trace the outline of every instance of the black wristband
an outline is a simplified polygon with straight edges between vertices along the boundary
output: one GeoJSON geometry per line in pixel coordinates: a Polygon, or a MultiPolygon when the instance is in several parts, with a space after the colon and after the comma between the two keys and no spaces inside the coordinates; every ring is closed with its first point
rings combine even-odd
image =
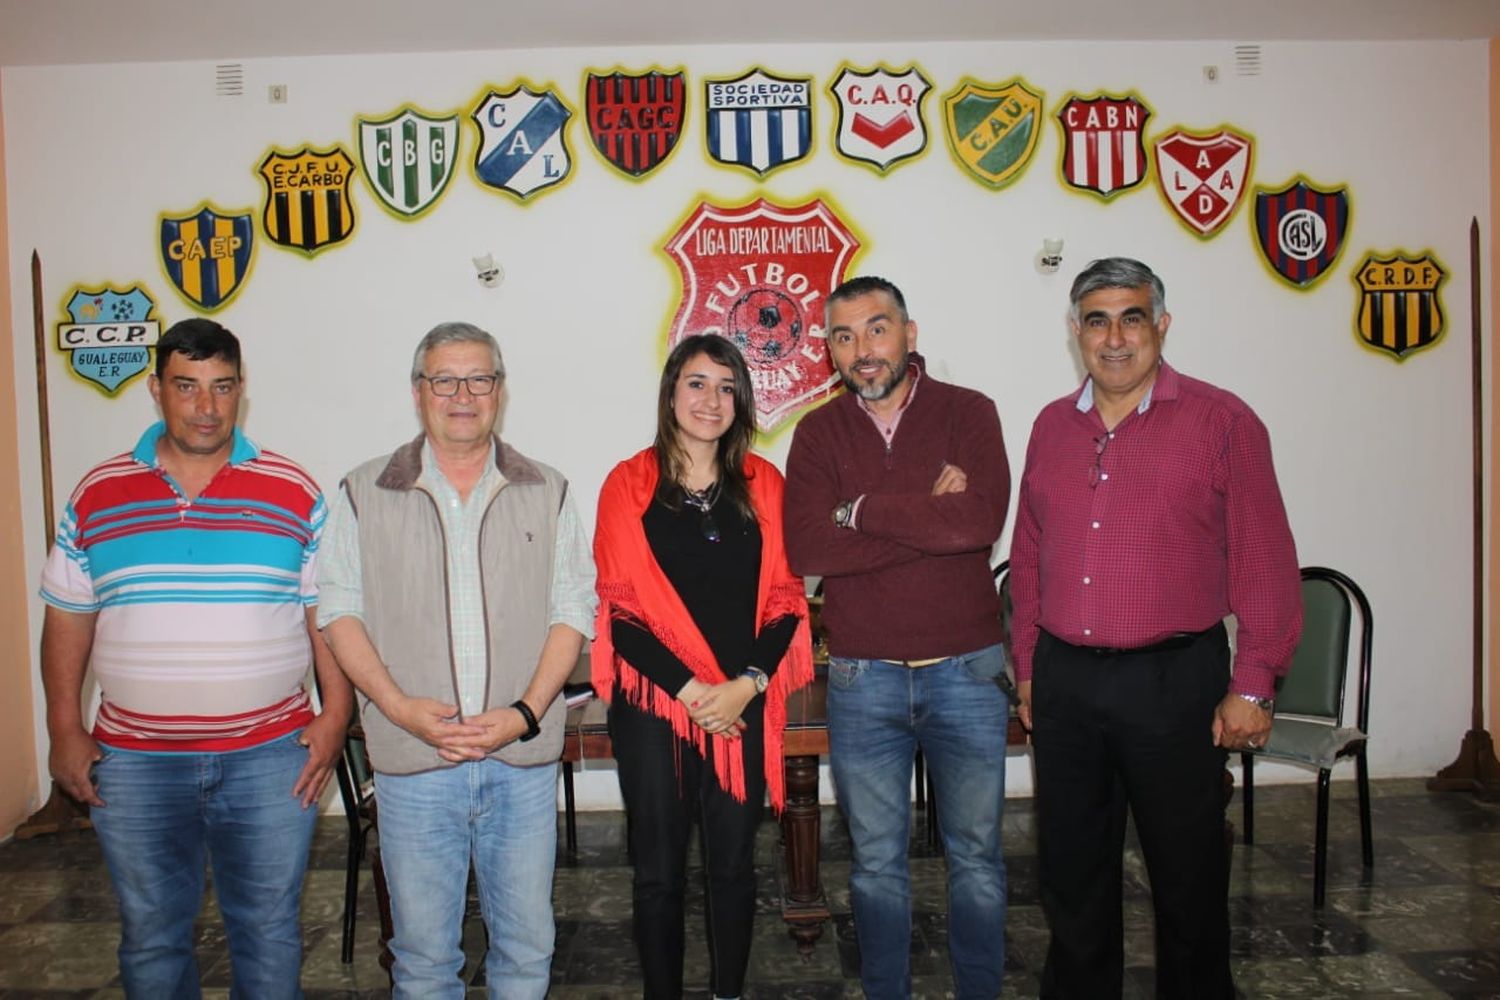
{"type": "Polygon", "coordinates": [[[540,734],[541,730],[538,720],[531,708],[523,699],[519,699],[510,705],[521,714],[527,725],[527,732],[519,738],[518,742],[524,742],[534,739],[540,734]]]}

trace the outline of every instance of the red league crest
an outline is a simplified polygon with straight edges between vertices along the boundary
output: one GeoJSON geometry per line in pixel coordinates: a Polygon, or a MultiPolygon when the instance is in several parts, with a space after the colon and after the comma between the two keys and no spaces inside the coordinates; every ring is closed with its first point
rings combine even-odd
{"type": "Polygon", "coordinates": [[[829,358],[823,324],[824,297],[842,281],[862,244],[822,197],[798,206],[782,206],[763,197],[746,205],[727,208],[701,201],[663,246],[681,273],[682,296],[668,333],[669,348],[692,334],[717,334],[735,342],[745,356],[754,385],[759,430],[769,433],[806,405],[827,397],[840,383],[829,358]]]}
{"type": "Polygon", "coordinates": [[[1225,226],[1243,201],[1252,164],[1254,145],[1253,138],[1226,125],[1211,133],[1195,133],[1179,127],[1159,135],[1153,142],[1158,188],[1179,221],[1200,238],[1211,239],[1225,226]]]}

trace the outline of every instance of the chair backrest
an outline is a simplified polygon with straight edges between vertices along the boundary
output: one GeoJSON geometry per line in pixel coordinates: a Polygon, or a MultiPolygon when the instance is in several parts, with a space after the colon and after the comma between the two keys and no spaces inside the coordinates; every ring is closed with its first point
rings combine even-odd
{"type": "Polygon", "coordinates": [[[1010,593],[1009,566],[1009,560],[1005,559],[992,569],[992,573],[997,591],[1001,604],[1001,620],[1007,657],[1010,653],[1011,624],[1013,611],[1010,593]]]}
{"type": "Polygon", "coordinates": [[[370,765],[365,740],[361,731],[353,730],[347,735],[343,754],[349,768],[361,801],[368,795],[374,780],[373,770],[370,765]]]}
{"type": "Polygon", "coordinates": [[[1361,620],[1358,649],[1358,727],[1367,731],[1371,642],[1373,626],[1369,604],[1361,589],[1346,575],[1324,567],[1306,567],[1301,570],[1304,617],[1303,633],[1287,674],[1277,690],[1277,713],[1322,718],[1342,725],[1352,623],[1356,606],[1361,620]]]}

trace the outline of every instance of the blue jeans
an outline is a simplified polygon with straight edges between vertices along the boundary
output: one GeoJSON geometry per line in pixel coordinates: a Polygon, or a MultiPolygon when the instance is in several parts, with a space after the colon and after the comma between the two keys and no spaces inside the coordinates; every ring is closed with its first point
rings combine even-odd
{"type": "Polygon", "coordinates": [[[407,776],[377,773],[375,781],[379,815],[379,843],[391,899],[394,933],[391,943],[395,1000],[433,1000],[465,997],[461,935],[469,870],[472,861],[489,942],[485,973],[490,997],[511,1000],[546,997],[555,932],[551,897],[556,850],[556,764],[516,767],[489,758],[407,776]]]}
{"type": "Polygon", "coordinates": [[[861,957],[861,976],[866,996],[872,1000],[910,997],[911,898],[908,866],[913,758],[919,746],[929,767],[948,868],[949,948],[957,997],[991,1000],[1000,994],[1005,955],[1006,877],[1001,841],[1009,699],[997,683],[1004,670],[1003,649],[997,645],[919,668],[887,661],[831,658],[827,703],[831,764],[838,797],[852,835],[851,902],[861,957]]]}
{"type": "Polygon", "coordinates": [[[302,943],[299,919],[300,897],[317,808],[303,809],[291,791],[309,756],[294,733],[250,749],[224,753],[165,753],[122,751],[106,747],[93,772],[105,806],[92,808],[91,815],[121,908],[122,938],[118,955],[126,996],[146,1000],[174,1000],[200,997],[193,928],[205,894],[205,860],[212,865],[214,886],[223,917],[232,964],[231,996],[248,1000],[298,998],[302,943]]]}

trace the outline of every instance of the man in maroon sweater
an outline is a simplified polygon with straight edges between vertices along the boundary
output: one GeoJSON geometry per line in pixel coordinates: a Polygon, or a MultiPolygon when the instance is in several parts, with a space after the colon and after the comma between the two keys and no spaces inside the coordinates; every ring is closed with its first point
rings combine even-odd
{"type": "Polygon", "coordinates": [[[794,572],[824,577],[824,615],[830,652],[828,708],[831,765],[854,848],[851,895],[865,994],[873,1000],[910,996],[911,903],[907,859],[914,752],[920,747],[930,768],[949,872],[949,948],[957,997],[991,999],[999,995],[1003,971],[1006,882],[1000,835],[1009,699],[1005,689],[1000,609],[989,566],[990,551],[1001,532],[1009,498],[1009,471],[997,410],[987,396],[933,379],[915,349],[917,333],[898,288],[879,277],[852,278],[829,296],[826,315],[831,358],[849,391],[800,421],[788,459],[785,501],[786,546],[794,572]]]}
{"type": "Polygon", "coordinates": [[[1235,995],[1229,971],[1228,854],[1224,836],[1222,781],[1227,750],[1262,745],[1270,730],[1275,677],[1285,672],[1300,636],[1302,612],[1297,558],[1275,475],[1266,428],[1246,404],[1228,392],[1177,372],[1160,357],[1169,322],[1161,280],[1138,260],[1109,258],[1090,263],[1071,286],[1071,324],[1089,375],[1080,388],[1046,407],[1035,422],[1027,454],[1011,556],[1012,637],[1023,722],[1032,728],[1037,782],[1039,870],[1043,904],[1052,933],[1041,996],[1087,1000],[1121,996],[1123,971],[1121,861],[1127,806],[1134,819],[1151,883],[1156,921],[1156,997],[1225,1000],[1235,995]],[[1233,675],[1223,619],[1233,611],[1239,623],[1233,675]]]}

